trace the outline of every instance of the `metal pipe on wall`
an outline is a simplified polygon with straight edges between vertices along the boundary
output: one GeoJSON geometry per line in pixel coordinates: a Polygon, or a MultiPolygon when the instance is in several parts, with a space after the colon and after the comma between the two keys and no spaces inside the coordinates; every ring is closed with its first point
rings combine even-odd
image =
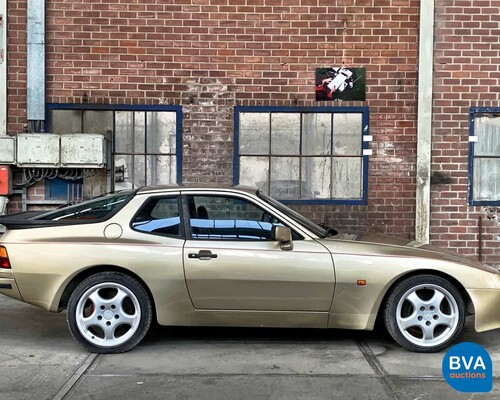
{"type": "Polygon", "coordinates": [[[478,223],[478,257],[479,261],[483,261],[483,220],[482,216],[479,216],[478,223]]]}
{"type": "Polygon", "coordinates": [[[416,200],[416,223],[415,232],[416,240],[425,243],[429,243],[430,239],[430,221],[431,205],[430,200],[431,168],[431,147],[432,113],[433,67],[434,60],[433,56],[434,44],[434,0],[420,1],[419,53],[418,80],[417,147],[416,200]]]}
{"type": "Polygon", "coordinates": [[[0,196],[0,216],[3,215],[5,215],[6,211],[7,205],[9,201],[7,196],[0,196]]]}
{"type": "Polygon", "coordinates": [[[41,132],[44,130],[45,110],[45,0],[29,0],[27,8],[28,15],[27,26],[27,108],[28,132],[41,132]]]}

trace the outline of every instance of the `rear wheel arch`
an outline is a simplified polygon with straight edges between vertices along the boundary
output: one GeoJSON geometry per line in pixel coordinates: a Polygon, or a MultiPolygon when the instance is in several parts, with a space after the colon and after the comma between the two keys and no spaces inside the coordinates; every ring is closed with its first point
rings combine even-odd
{"type": "Polygon", "coordinates": [[[93,274],[80,283],[70,297],[68,305],[67,322],[72,335],[88,351],[96,353],[122,353],[130,350],[140,343],[149,330],[153,315],[153,308],[150,297],[142,283],[137,280],[130,275],[114,271],[105,271],[93,274]]]}
{"type": "Polygon", "coordinates": [[[125,268],[113,265],[102,265],[98,266],[94,266],[79,272],[66,286],[60,298],[59,302],[58,311],[61,311],[67,308],[70,296],[79,284],[89,277],[97,273],[106,272],[120,272],[133,278],[141,284],[149,296],[152,305],[153,313],[153,321],[156,321],[156,310],[154,298],[147,284],[136,274],[125,268]]]}

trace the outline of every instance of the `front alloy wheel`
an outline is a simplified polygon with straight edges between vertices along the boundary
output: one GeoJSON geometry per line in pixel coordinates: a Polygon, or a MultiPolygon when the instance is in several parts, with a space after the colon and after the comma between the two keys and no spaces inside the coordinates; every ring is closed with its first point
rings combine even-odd
{"type": "Polygon", "coordinates": [[[104,272],[93,275],[82,282],[71,295],[68,305],[68,325],[73,336],[87,349],[92,352],[105,353],[116,353],[125,352],[133,348],[140,342],[147,332],[151,323],[152,315],[152,309],[151,302],[147,293],[139,282],[127,275],[116,272],[104,272]]]}
{"type": "Polygon", "coordinates": [[[465,308],[463,299],[459,291],[448,281],[440,277],[431,275],[422,275],[408,278],[396,285],[388,298],[384,312],[384,321],[390,335],[401,345],[409,350],[417,352],[436,352],[448,346],[455,341],[462,331],[465,320],[465,308]]]}

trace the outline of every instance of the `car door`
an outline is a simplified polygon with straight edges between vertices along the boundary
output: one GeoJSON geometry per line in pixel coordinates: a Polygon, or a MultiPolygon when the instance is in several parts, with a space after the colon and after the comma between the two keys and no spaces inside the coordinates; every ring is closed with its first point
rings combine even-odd
{"type": "Polygon", "coordinates": [[[271,230],[274,225],[285,225],[280,220],[257,204],[258,202],[237,194],[208,194],[200,193],[183,196],[185,214],[189,214],[187,226],[188,233],[183,255],[186,281],[191,301],[196,309],[217,310],[299,311],[322,312],[329,311],[333,295],[334,285],[334,271],[331,255],[322,245],[312,239],[304,238],[294,233],[293,250],[282,250],[279,242],[271,240],[271,230]]]}

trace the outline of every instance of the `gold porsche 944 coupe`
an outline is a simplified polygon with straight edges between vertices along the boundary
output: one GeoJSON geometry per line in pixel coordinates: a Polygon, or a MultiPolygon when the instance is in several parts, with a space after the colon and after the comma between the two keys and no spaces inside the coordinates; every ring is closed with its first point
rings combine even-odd
{"type": "Polygon", "coordinates": [[[24,213],[0,218],[3,229],[0,239],[0,293],[53,312],[67,310],[68,325],[73,336],[90,352],[115,353],[129,351],[142,340],[154,318],[160,325],[266,327],[300,327],[372,330],[377,318],[381,318],[393,339],[408,350],[420,352],[435,352],[447,347],[459,337],[467,315],[475,314],[475,327],[478,332],[500,328],[500,272],[493,267],[413,242],[384,236],[348,233],[317,225],[256,189],[241,187],[190,187],[168,186],[126,191],[38,215],[24,213]]]}

